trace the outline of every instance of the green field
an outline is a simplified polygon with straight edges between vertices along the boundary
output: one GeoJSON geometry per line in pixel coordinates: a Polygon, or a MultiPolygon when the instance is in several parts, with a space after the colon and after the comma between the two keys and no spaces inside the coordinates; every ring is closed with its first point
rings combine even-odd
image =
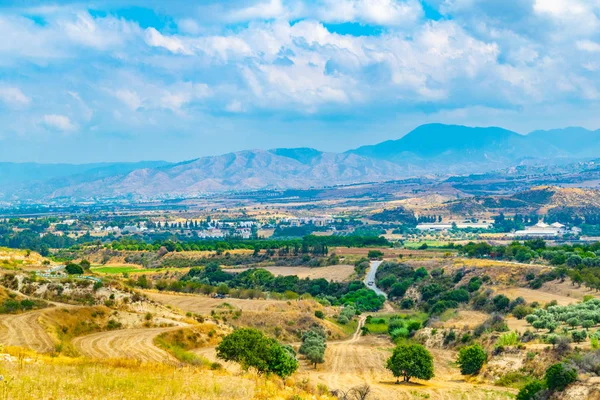
{"type": "Polygon", "coordinates": [[[355,318],[350,321],[346,324],[342,324],[338,323],[336,319],[327,317],[326,319],[341,328],[344,333],[348,336],[352,335],[356,330],[358,325],[358,320],[355,318]]]}
{"type": "Polygon", "coordinates": [[[430,240],[420,240],[422,241],[410,242],[408,241],[404,242],[404,247],[408,249],[418,249],[424,244],[428,244],[426,245],[430,248],[437,248],[446,246],[450,243],[448,241],[430,240]]]}
{"type": "Polygon", "coordinates": [[[91,267],[91,271],[95,273],[106,274],[112,274],[133,273],[156,272],[158,272],[158,269],[147,269],[138,267],[130,266],[102,266],[100,267],[91,267]]]}
{"type": "Polygon", "coordinates": [[[365,326],[370,334],[388,334],[388,326],[390,318],[395,317],[399,317],[404,320],[416,320],[422,323],[427,319],[427,314],[423,313],[412,313],[408,313],[396,314],[376,314],[371,316],[369,323],[365,323],[365,326]]]}

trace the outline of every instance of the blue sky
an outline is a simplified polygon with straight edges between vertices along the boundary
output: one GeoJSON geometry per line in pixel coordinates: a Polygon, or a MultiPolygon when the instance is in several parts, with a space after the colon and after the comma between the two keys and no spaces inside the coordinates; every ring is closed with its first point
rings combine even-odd
{"type": "Polygon", "coordinates": [[[156,159],[175,161],[245,149],[306,146],[334,152],[399,137],[422,123],[437,122],[482,126],[497,125],[521,132],[577,125],[593,129],[600,128],[600,0],[261,0],[203,1],[114,0],[93,2],[0,1],[0,155],[0,161],[74,162],[125,161],[156,159]]]}

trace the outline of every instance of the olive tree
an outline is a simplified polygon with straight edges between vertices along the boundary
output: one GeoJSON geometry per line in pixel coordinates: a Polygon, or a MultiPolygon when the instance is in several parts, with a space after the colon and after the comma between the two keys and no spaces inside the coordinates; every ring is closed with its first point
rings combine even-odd
{"type": "Polygon", "coordinates": [[[409,382],[411,377],[427,380],[431,379],[434,375],[433,358],[429,351],[420,344],[399,344],[394,350],[392,355],[387,361],[386,368],[390,370],[396,378],[403,377],[404,382],[409,382]]]}

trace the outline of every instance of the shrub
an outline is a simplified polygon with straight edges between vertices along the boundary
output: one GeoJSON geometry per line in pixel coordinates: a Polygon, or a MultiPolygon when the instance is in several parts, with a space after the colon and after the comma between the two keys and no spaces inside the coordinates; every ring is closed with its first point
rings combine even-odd
{"type": "Polygon", "coordinates": [[[369,250],[368,253],[368,258],[373,259],[375,259],[383,257],[384,253],[378,250],[369,250]]]}
{"type": "Polygon", "coordinates": [[[517,305],[512,311],[513,316],[518,319],[521,320],[532,313],[533,309],[530,307],[523,305],[517,305]]]}
{"type": "Polygon", "coordinates": [[[586,337],[587,339],[587,334],[585,330],[581,330],[583,331],[573,331],[572,334],[573,341],[579,343],[585,341],[586,337]]]}
{"type": "Polygon", "coordinates": [[[478,373],[487,359],[487,354],[483,348],[479,345],[473,345],[462,348],[459,352],[457,363],[460,367],[462,375],[469,375],[478,373]]]}
{"type": "Polygon", "coordinates": [[[411,298],[404,298],[400,303],[400,307],[403,309],[412,309],[415,305],[415,303],[413,299],[411,298]]]}
{"type": "Polygon", "coordinates": [[[497,311],[503,311],[509,308],[510,301],[507,296],[502,295],[498,295],[493,298],[493,303],[496,310],[497,311]]]}
{"type": "Polygon", "coordinates": [[[74,263],[68,263],[65,268],[66,272],[71,275],[78,274],[76,275],[80,275],[84,273],[84,272],[83,268],[79,265],[74,263]]]}
{"type": "Polygon", "coordinates": [[[555,391],[562,391],[570,384],[577,380],[577,372],[572,368],[567,366],[562,363],[558,363],[553,365],[546,370],[545,377],[546,384],[549,389],[555,391]]]}
{"type": "Polygon", "coordinates": [[[319,310],[316,310],[314,314],[315,316],[316,317],[320,319],[324,319],[325,315],[324,315],[323,311],[319,310]]]}
{"type": "Polygon", "coordinates": [[[518,393],[516,397],[517,400],[535,400],[537,393],[544,389],[544,381],[536,380],[529,383],[522,388],[518,393]]]}
{"type": "Polygon", "coordinates": [[[517,333],[513,331],[502,334],[499,338],[496,343],[497,345],[504,346],[515,346],[519,343],[519,339],[517,333]]]}

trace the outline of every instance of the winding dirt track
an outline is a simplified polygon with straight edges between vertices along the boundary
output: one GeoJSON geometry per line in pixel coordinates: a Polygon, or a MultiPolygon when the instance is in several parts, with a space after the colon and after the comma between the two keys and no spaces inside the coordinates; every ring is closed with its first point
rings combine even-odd
{"type": "Polygon", "coordinates": [[[429,349],[434,358],[435,377],[430,381],[415,381],[409,384],[395,385],[395,380],[390,372],[385,369],[385,363],[391,354],[391,345],[388,339],[371,336],[361,336],[355,334],[350,340],[343,342],[329,342],[326,352],[326,363],[315,370],[308,366],[304,366],[302,370],[308,374],[312,380],[325,384],[330,389],[340,389],[346,391],[365,383],[370,385],[374,398],[387,399],[412,399],[417,398],[442,399],[463,399],[467,400],[490,399],[507,399],[511,398],[506,389],[485,385],[473,385],[464,381],[457,369],[449,366],[455,361],[456,353],[448,350],[429,349]]]}
{"type": "Polygon", "coordinates": [[[140,361],[159,362],[167,362],[176,361],[173,357],[165,351],[155,346],[153,341],[156,336],[164,332],[177,329],[181,329],[181,327],[171,327],[167,328],[150,328],[128,329],[114,331],[102,332],[76,338],[73,340],[73,344],[81,354],[91,358],[132,358],[140,361]]]}
{"type": "Polygon", "coordinates": [[[0,315],[0,344],[29,348],[41,353],[50,352],[54,350],[55,344],[48,334],[40,324],[38,320],[44,311],[42,309],[21,314],[14,314],[0,315]]]}
{"type": "MultiPolygon", "coordinates": [[[[312,382],[326,385],[331,390],[341,390],[346,391],[365,383],[371,386],[373,399],[405,399],[426,398],[436,400],[472,400],[513,399],[515,390],[487,385],[476,385],[466,382],[456,367],[451,367],[456,358],[456,352],[448,350],[430,349],[434,359],[435,377],[430,381],[421,381],[415,380],[409,384],[395,385],[395,379],[389,371],[385,369],[385,363],[391,354],[392,345],[387,337],[361,336],[360,329],[364,323],[364,315],[360,320],[356,331],[350,339],[343,341],[328,341],[325,357],[326,362],[315,369],[302,360],[297,379],[304,376],[312,382]]],[[[215,347],[194,350],[194,352],[210,360],[222,363],[226,369],[233,373],[240,372],[239,366],[235,363],[226,363],[216,358],[215,347]]]]}

